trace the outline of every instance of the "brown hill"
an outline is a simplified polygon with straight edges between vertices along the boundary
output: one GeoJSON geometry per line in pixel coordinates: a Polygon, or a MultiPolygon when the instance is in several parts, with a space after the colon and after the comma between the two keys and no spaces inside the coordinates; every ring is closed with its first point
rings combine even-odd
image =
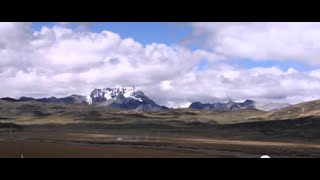
{"type": "Polygon", "coordinates": [[[310,101],[297,104],[293,105],[277,110],[272,111],[261,115],[251,117],[250,119],[263,120],[278,120],[295,119],[309,117],[320,117],[320,100],[313,100],[315,101],[310,101]]]}

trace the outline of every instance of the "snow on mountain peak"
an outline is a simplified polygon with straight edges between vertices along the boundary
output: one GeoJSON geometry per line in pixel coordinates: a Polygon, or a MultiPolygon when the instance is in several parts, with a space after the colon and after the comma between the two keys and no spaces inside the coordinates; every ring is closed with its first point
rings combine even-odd
{"type": "Polygon", "coordinates": [[[85,97],[88,104],[92,104],[92,97],[91,99],[90,95],[89,95],[85,97]]]}
{"type": "Polygon", "coordinates": [[[137,92],[142,92],[140,91],[134,87],[114,87],[116,88],[112,88],[94,89],[88,97],[87,100],[89,104],[92,104],[94,98],[95,99],[108,100],[112,99],[116,99],[119,95],[123,95],[124,98],[131,98],[137,100],[141,102],[144,101],[140,98],[136,97],[137,92]]]}

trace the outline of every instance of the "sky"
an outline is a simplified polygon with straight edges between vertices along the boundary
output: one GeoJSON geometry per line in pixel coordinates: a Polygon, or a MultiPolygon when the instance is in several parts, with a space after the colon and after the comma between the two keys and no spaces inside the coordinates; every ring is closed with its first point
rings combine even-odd
{"type": "Polygon", "coordinates": [[[141,90],[156,103],[170,107],[186,107],[192,102],[199,101],[205,103],[222,102],[231,100],[238,101],[249,99],[257,101],[287,103],[293,104],[311,100],[320,99],[320,32],[320,23],[312,22],[197,22],[193,23],[165,22],[16,22],[0,22],[0,97],[9,97],[18,98],[22,96],[29,96],[37,98],[54,96],[62,97],[74,94],[87,95],[95,88],[117,87],[122,86],[134,86],[141,90]]]}

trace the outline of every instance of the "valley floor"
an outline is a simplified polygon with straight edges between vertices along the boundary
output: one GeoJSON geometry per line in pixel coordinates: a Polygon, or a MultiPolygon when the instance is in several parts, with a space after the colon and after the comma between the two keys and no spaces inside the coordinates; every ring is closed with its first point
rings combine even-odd
{"type": "Polygon", "coordinates": [[[58,127],[54,130],[43,126],[39,127],[26,128],[12,132],[3,130],[0,134],[0,157],[5,158],[21,158],[21,153],[26,158],[41,158],[45,157],[50,158],[141,158],[204,158],[208,157],[219,158],[258,158],[263,155],[268,154],[271,158],[286,157],[320,157],[320,144],[316,143],[292,142],[268,141],[246,140],[237,140],[218,138],[214,138],[189,135],[179,136],[167,134],[158,135],[159,133],[152,134],[144,132],[137,132],[122,130],[113,131],[111,130],[90,130],[84,131],[65,129],[58,127]]]}

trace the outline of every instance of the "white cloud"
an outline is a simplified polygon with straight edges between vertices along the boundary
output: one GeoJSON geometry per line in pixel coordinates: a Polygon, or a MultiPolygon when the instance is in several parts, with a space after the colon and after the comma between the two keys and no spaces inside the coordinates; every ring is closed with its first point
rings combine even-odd
{"type": "Polygon", "coordinates": [[[171,84],[170,86],[171,82],[170,80],[165,80],[161,82],[161,87],[163,91],[164,89],[164,91],[172,89],[172,88],[171,84]]]}
{"type": "Polygon", "coordinates": [[[1,64],[0,79],[3,83],[0,95],[17,97],[30,95],[34,96],[67,95],[71,93],[77,93],[81,94],[88,93],[92,88],[99,87],[128,86],[137,86],[143,89],[147,87],[158,86],[160,82],[168,80],[191,71],[196,65],[199,60],[207,56],[213,59],[217,57],[207,52],[201,50],[193,51],[177,46],[168,46],[164,44],[159,44],[153,43],[144,46],[130,38],[122,39],[118,34],[108,31],[104,31],[97,33],[82,31],[77,31],[63,26],[43,27],[39,32],[33,32],[30,27],[30,23],[10,23],[1,25],[0,34],[4,34],[12,32],[16,35],[8,37],[0,41],[3,45],[0,51],[0,55],[2,55],[1,64]],[[6,89],[15,89],[12,91],[6,91],[6,89]]]}
{"type": "Polygon", "coordinates": [[[191,102],[198,101],[210,103],[216,101],[223,101],[245,99],[253,99],[259,101],[261,101],[296,103],[308,100],[316,99],[320,99],[319,89],[320,87],[320,79],[313,77],[307,73],[299,72],[292,68],[287,71],[283,71],[274,67],[268,68],[237,69],[230,66],[220,66],[216,65],[203,72],[195,73],[192,80],[185,81],[185,79],[190,79],[189,74],[179,78],[172,80],[170,84],[172,88],[171,90],[166,92],[166,97],[161,97],[168,100],[181,98],[181,103],[183,100],[191,102]]]}
{"type": "Polygon", "coordinates": [[[199,36],[204,36],[205,44],[209,47],[213,49],[216,53],[223,54],[229,57],[236,58],[247,58],[255,60],[293,60],[305,62],[309,64],[320,64],[320,23],[316,22],[254,22],[241,23],[239,22],[235,23],[227,22],[225,23],[219,22],[217,23],[190,23],[194,30],[194,35],[199,36]]]}
{"type": "MultiPolygon", "coordinates": [[[[174,107],[185,107],[195,101],[207,102],[246,99],[294,103],[314,99],[320,99],[319,89],[320,85],[320,69],[309,72],[300,72],[292,68],[285,71],[276,67],[266,68],[259,67],[248,69],[242,69],[223,64],[222,60],[226,60],[226,56],[220,54],[226,54],[234,56],[250,56],[250,48],[240,55],[234,52],[241,52],[236,45],[241,45],[239,38],[246,38],[244,31],[250,31],[241,24],[238,28],[240,35],[232,34],[233,28],[223,24],[217,28],[228,30],[219,35],[210,36],[211,30],[207,27],[200,27],[199,34],[205,30],[209,31],[208,41],[213,37],[215,41],[212,46],[220,50],[219,54],[204,50],[192,50],[182,47],[155,43],[143,45],[131,38],[124,39],[114,32],[104,31],[97,33],[85,31],[80,31],[57,25],[51,28],[43,27],[38,33],[32,30],[29,23],[0,23],[0,78],[1,86],[0,93],[1,97],[9,96],[13,97],[28,96],[38,97],[57,96],[65,96],[73,94],[81,94],[86,95],[94,88],[122,86],[135,86],[142,90],[157,103],[174,107]],[[208,60],[207,68],[202,71],[197,71],[197,65],[203,58],[208,60]],[[230,33],[235,40],[236,44],[224,44],[230,33]],[[228,46],[233,49],[222,50],[228,46]]],[[[257,50],[256,57],[271,57],[276,50],[271,48],[267,50],[262,50],[252,44],[253,40],[248,39],[249,46],[257,50]]],[[[253,29],[249,32],[261,31],[260,25],[250,25],[253,29]]],[[[291,56],[289,52],[283,53],[278,52],[280,58],[291,56]]],[[[278,47],[283,46],[281,36],[278,47]]],[[[308,62],[317,62],[310,58],[308,62]]],[[[263,45],[269,42],[264,43],[258,38],[263,45]]],[[[284,39],[284,43],[290,40],[284,39]]],[[[279,29],[278,25],[275,30],[279,29]]]]}

